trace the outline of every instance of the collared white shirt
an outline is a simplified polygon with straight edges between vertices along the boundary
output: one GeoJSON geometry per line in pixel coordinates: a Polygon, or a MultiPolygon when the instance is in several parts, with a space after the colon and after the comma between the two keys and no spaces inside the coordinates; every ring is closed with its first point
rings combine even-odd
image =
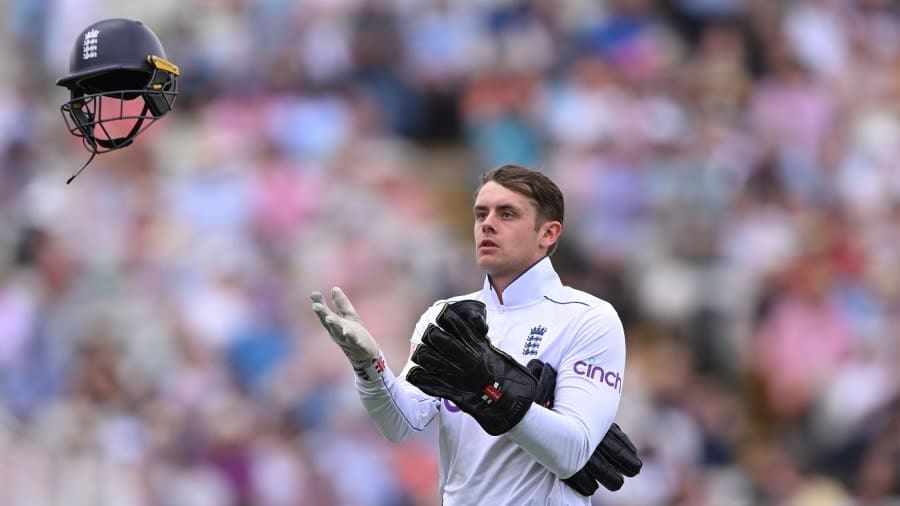
{"type": "Polygon", "coordinates": [[[408,362],[399,377],[394,377],[389,368],[376,382],[356,381],[363,403],[383,434],[392,441],[397,441],[437,420],[439,424],[441,495],[444,505],[587,505],[591,502],[563,483],[560,476],[567,477],[582,468],[614,420],[624,383],[625,343],[621,321],[610,304],[589,294],[563,285],[546,256],[504,289],[502,305],[487,277],[480,291],[437,302],[424,313],[417,323],[411,341],[418,345],[427,326],[434,322],[444,303],[467,299],[480,300],[486,304],[489,335],[492,344],[525,365],[534,358],[550,364],[558,372],[553,411],[533,404],[519,424],[506,434],[495,436],[488,435],[474,419],[448,401],[428,396],[404,380],[406,373],[414,364],[408,362]]]}

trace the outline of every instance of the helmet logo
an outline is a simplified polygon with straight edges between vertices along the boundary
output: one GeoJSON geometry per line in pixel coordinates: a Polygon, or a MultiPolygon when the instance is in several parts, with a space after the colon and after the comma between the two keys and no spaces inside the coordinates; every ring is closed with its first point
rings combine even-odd
{"type": "Polygon", "coordinates": [[[99,30],[95,29],[85,32],[83,43],[83,50],[82,55],[84,60],[85,60],[97,57],[98,41],[99,30]]]}

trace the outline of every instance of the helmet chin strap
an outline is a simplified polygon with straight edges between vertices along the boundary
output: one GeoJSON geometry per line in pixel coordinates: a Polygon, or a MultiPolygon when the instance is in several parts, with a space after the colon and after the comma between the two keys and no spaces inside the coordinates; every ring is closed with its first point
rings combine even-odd
{"type": "Polygon", "coordinates": [[[86,163],[66,181],[67,185],[71,183],[91,162],[93,160],[97,153],[97,151],[93,151],[90,157],[86,163]]]}

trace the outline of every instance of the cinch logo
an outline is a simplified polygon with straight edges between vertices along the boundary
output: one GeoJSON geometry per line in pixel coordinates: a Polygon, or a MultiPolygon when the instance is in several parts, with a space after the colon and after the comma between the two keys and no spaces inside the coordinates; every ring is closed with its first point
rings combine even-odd
{"type": "Polygon", "coordinates": [[[448,400],[447,399],[443,399],[443,404],[445,408],[448,412],[456,413],[461,411],[462,410],[448,400]]]}
{"type": "Polygon", "coordinates": [[[599,377],[600,381],[620,392],[622,387],[622,378],[619,372],[611,371],[606,371],[601,367],[593,364],[595,358],[592,357],[586,361],[579,361],[574,364],[573,370],[576,374],[587,377],[592,380],[599,377]]]}

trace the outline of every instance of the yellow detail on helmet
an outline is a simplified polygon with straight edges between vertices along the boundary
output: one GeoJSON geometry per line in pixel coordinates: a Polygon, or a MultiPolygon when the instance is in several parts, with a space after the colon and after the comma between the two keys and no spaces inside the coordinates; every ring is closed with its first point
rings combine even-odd
{"type": "Polygon", "coordinates": [[[179,69],[177,65],[161,57],[153,55],[149,55],[147,58],[149,63],[157,69],[165,71],[177,76],[179,75],[179,69]]]}

